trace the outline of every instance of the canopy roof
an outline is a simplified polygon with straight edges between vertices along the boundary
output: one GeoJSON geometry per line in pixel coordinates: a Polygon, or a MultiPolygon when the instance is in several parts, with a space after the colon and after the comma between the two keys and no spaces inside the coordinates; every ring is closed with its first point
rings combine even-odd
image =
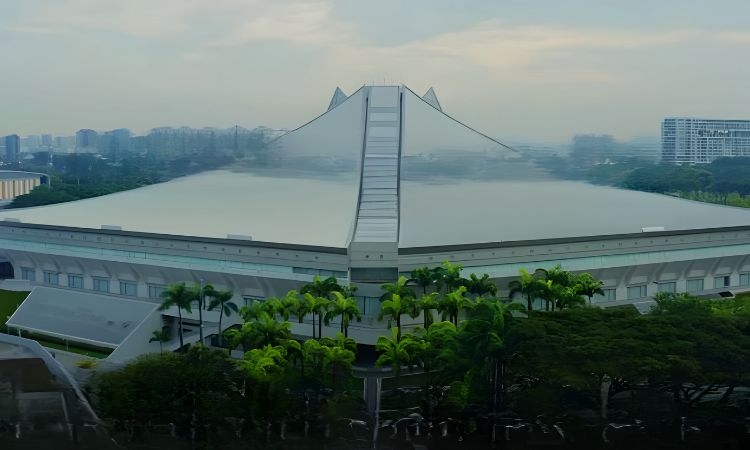
{"type": "Polygon", "coordinates": [[[687,201],[666,196],[558,180],[522,160],[513,149],[461,123],[445,113],[432,87],[423,97],[404,86],[364,87],[347,96],[337,88],[325,113],[270,143],[263,157],[244,167],[208,172],[134,190],[76,202],[0,212],[0,219],[16,219],[26,223],[99,229],[104,226],[121,230],[216,238],[240,236],[268,242],[345,248],[354,237],[358,222],[367,221],[367,233],[357,232],[356,236],[394,236],[400,248],[635,233],[652,226],[670,231],[750,225],[750,210],[687,201]],[[397,233],[385,230],[395,218],[397,233]],[[397,102],[388,101],[389,93],[398,93],[397,102]],[[398,151],[391,159],[392,144],[398,151]]]}

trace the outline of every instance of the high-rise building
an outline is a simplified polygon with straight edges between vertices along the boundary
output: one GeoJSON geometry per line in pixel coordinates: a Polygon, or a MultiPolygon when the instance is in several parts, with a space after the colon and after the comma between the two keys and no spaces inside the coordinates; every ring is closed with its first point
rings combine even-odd
{"type": "Polygon", "coordinates": [[[76,149],[86,149],[91,148],[96,146],[97,139],[98,135],[96,131],[89,129],[82,129],[76,132],[76,149]]]}
{"type": "Polygon", "coordinates": [[[662,123],[662,162],[673,164],[707,164],[720,157],[750,157],[750,120],[726,120],[691,118],[665,118],[662,123]]]}
{"type": "Polygon", "coordinates": [[[51,148],[53,145],[53,139],[51,134],[42,134],[41,137],[41,146],[47,148],[51,148]]]}
{"type": "Polygon", "coordinates": [[[7,164],[14,163],[18,162],[19,158],[20,150],[20,137],[14,134],[5,137],[5,163],[7,164]]]}

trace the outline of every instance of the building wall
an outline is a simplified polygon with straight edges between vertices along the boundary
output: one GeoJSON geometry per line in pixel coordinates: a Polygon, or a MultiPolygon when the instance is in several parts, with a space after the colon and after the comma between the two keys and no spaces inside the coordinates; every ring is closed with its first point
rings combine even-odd
{"type": "MultiPolygon", "coordinates": [[[[316,275],[336,274],[341,283],[347,283],[351,256],[343,249],[314,250],[300,247],[214,239],[185,238],[101,230],[79,230],[0,222],[0,256],[12,263],[16,279],[30,279],[31,285],[49,285],[55,279],[59,289],[83,289],[89,292],[106,285],[106,294],[160,302],[158,289],[174,282],[210,283],[220,289],[232,289],[239,307],[257,300],[284,295],[290,289],[299,289],[316,275]],[[120,282],[136,284],[135,292],[121,293],[120,282]],[[80,287],[68,283],[68,276],[81,277],[80,287]]],[[[399,249],[398,270],[405,274],[418,267],[436,267],[446,260],[463,265],[465,273],[489,273],[503,297],[508,295],[508,283],[517,276],[520,267],[531,271],[559,264],[567,270],[588,272],[605,283],[608,296],[594,301],[604,306],[643,302],[662,289],[699,294],[729,290],[750,290],[750,227],[680,232],[660,232],[617,236],[413,249],[399,249]],[[717,276],[721,283],[715,286],[717,276]]],[[[365,313],[363,322],[352,324],[350,335],[361,342],[373,344],[386,325],[378,321],[380,281],[371,283],[358,283],[357,299],[365,313]]],[[[311,319],[294,325],[295,334],[311,334],[311,319]]],[[[334,336],[339,324],[334,323],[323,332],[334,336]]],[[[416,326],[422,319],[406,320],[408,326],[416,326]]],[[[225,322],[227,327],[240,319],[236,317],[225,322]]]]}
{"type": "Polygon", "coordinates": [[[687,118],[665,118],[662,124],[662,162],[676,164],[702,164],[709,163],[720,157],[750,156],[750,120],[722,120],[687,118]]]}

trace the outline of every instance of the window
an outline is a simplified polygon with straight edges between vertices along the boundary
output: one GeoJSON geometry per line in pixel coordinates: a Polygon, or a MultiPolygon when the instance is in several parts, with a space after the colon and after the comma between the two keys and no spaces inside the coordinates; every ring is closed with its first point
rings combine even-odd
{"type": "Polygon", "coordinates": [[[603,295],[595,295],[592,300],[592,303],[598,303],[614,301],[616,300],[616,288],[603,288],[603,295]]]}
{"type": "Polygon", "coordinates": [[[675,293],[676,291],[676,282],[661,282],[659,283],[658,284],[658,292],[662,292],[675,293]]]}
{"type": "Polygon", "coordinates": [[[688,279],[686,285],[686,291],[689,293],[695,292],[699,292],[704,290],[704,280],[702,279],[688,279]]]}
{"type": "Polygon", "coordinates": [[[750,285],[750,273],[740,273],[739,282],[740,286],[746,286],[750,285]]]}
{"type": "Polygon", "coordinates": [[[720,276],[714,277],[714,289],[724,288],[729,286],[730,284],[730,278],[729,274],[724,276],[720,276]]]}
{"type": "Polygon", "coordinates": [[[162,298],[161,297],[162,292],[164,292],[165,288],[163,285],[148,285],[148,297],[154,299],[162,298]]]}
{"type": "Polygon", "coordinates": [[[265,298],[261,296],[248,295],[244,295],[242,296],[244,303],[244,307],[248,307],[254,303],[257,302],[262,302],[266,300],[265,298]]]}
{"type": "Polygon", "coordinates": [[[93,288],[95,291],[104,292],[109,292],[109,280],[107,279],[95,278],[93,280],[93,288]]]}
{"type": "Polygon", "coordinates": [[[68,286],[72,288],[76,288],[81,289],[83,288],[83,277],[78,275],[68,275],[68,286]]]}
{"type": "Polygon", "coordinates": [[[22,267],[21,270],[21,277],[23,280],[27,280],[32,282],[36,281],[36,274],[35,269],[22,267]]]}
{"type": "Polygon", "coordinates": [[[638,285],[636,286],[629,286],[627,289],[627,293],[628,299],[634,299],[643,298],[647,296],[647,285],[638,285]]]}
{"type": "Polygon", "coordinates": [[[137,296],[137,284],[133,282],[120,281],[119,285],[120,295],[131,296],[137,296]]]}
{"type": "Polygon", "coordinates": [[[44,282],[45,284],[54,285],[59,285],[59,276],[58,272],[44,271],[44,282]]]}

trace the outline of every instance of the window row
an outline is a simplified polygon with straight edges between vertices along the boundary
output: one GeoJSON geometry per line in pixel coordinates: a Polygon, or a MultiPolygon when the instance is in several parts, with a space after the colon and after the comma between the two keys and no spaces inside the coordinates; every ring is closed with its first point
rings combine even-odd
{"type": "MultiPolygon", "coordinates": [[[[119,295],[135,297],[138,295],[137,283],[132,281],[119,281],[119,295]]],[[[106,278],[92,277],[93,282],[92,287],[94,291],[106,293],[111,293],[111,280],[106,278]]],[[[47,285],[56,286],[64,285],[61,281],[61,274],[53,271],[43,271],[43,283],[47,285]]],[[[80,289],[84,289],[84,281],[82,275],[69,274],[66,278],[62,278],[62,281],[66,282],[65,286],[72,288],[80,289]]],[[[162,285],[148,284],[148,298],[160,298],[165,286],[162,285]]],[[[36,270],[29,268],[21,268],[21,279],[29,281],[36,282],[36,270]]]]}

